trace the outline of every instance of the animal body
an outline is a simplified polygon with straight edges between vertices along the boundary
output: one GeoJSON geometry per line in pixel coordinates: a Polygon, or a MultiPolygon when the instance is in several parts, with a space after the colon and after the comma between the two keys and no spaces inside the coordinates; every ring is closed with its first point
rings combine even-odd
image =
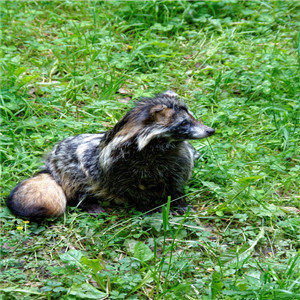
{"type": "Polygon", "coordinates": [[[132,110],[127,113],[112,129],[106,132],[97,134],[83,134],[67,138],[56,145],[47,157],[43,171],[33,177],[22,182],[14,188],[7,200],[7,205],[13,213],[19,216],[30,218],[42,218],[59,216],[64,213],[67,204],[74,204],[92,210],[97,207],[98,201],[112,201],[116,203],[127,203],[141,211],[147,211],[167,202],[168,196],[173,200],[179,198],[175,206],[182,207],[186,206],[183,187],[191,175],[195,157],[195,151],[186,140],[206,138],[214,133],[214,129],[206,126],[194,118],[184,103],[178,100],[178,95],[170,90],[153,98],[144,98],[137,102],[132,110]]]}

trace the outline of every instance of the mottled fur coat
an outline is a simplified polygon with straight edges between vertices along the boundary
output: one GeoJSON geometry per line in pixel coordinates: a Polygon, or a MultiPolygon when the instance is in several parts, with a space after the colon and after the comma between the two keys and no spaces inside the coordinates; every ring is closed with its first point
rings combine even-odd
{"type": "Polygon", "coordinates": [[[178,96],[173,92],[169,91],[152,98],[143,98],[109,131],[97,134],[83,134],[67,138],[56,145],[47,157],[43,171],[17,185],[8,197],[7,206],[18,216],[32,218],[39,218],[59,216],[64,213],[67,204],[78,204],[82,207],[93,210],[99,201],[112,201],[116,203],[126,203],[142,211],[146,211],[156,207],[166,202],[168,197],[181,200],[175,202],[175,207],[185,207],[183,187],[191,175],[195,156],[195,151],[186,140],[204,138],[213,134],[215,129],[205,126],[194,118],[184,103],[178,100],[178,96]]]}

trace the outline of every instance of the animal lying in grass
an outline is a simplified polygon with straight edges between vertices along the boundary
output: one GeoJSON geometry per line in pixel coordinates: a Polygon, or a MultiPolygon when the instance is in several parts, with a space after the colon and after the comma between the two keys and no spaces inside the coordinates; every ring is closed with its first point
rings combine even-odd
{"type": "Polygon", "coordinates": [[[59,216],[65,212],[67,204],[74,204],[91,212],[98,212],[102,210],[98,203],[102,201],[112,201],[116,203],[126,203],[144,212],[165,203],[170,195],[172,200],[179,198],[174,203],[174,209],[184,210],[185,204],[183,186],[191,175],[195,157],[195,151],[186,140],[193,139],[203,139],[215,133],[214,129],[206,126],[194,118],[183,102],[178,101],[178,95],[170,90],[153,98],[144,98],[137,102],[134,108],[130,111],[109,131],[97,134],[83,134],[67,138],[56,145],[47,157],[43,171],[33,177],[22,182],[14,188],[7,200],[7,205],[13,213],[19,216],[29,218],[42,218],[59,216]]]}

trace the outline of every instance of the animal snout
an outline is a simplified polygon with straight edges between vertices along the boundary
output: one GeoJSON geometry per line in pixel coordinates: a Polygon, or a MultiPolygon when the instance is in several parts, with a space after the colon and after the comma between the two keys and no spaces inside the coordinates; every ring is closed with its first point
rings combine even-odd
{"type": "Polygon", "coordinates": [[[206,128],[206,132],[207,132],[209,136],[214,134],[215,133],[215,129],[208,127],[206,128]]]}

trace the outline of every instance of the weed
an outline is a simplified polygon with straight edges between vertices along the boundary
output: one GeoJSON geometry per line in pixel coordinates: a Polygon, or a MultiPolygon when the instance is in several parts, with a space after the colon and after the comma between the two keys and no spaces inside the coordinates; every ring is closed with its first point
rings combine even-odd
{"type": "Polygon", "coordinates": [[[1,174],[1,249],[0,274],[2,299],[141,299],[300,299],[299,268],[299,101],[300,95],[299,70],[300,36],[297,32],[300,7],[297,1],[223,1],[2,1],[0,6],[2,35],[0,48],[1,62],[1,132],[0,136],[1,174]],[[217,130],[215,136],[208,141],[192,142],[200,155],[186,192],[189,201],[196,209],[181,217],[170,215],[168,204],[160,214],[142,216],[134,210],[108,208],[107,213],[94,218],[72,207],[60,219],[29,223],[13,216],[5,206],[5,198],[16,184],[39,170],[41,158],[57,142],[68,136],[83,133],[96,133],[111,128],[138,97],[151,95],[171,89],[182,96],[196,116],[217,130]]]}

